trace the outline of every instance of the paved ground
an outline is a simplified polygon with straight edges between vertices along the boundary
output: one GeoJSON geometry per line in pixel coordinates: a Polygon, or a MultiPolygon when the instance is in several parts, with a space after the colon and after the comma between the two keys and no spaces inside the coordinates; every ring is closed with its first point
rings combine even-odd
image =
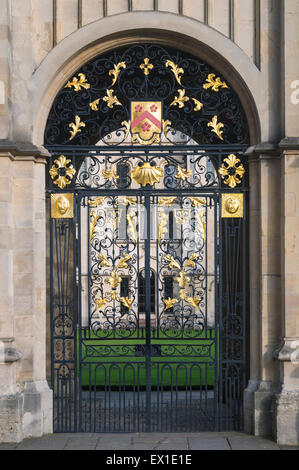
{"type": "Polygon", "coordinates": [[[0,450],[134,450],[224,450],[299,450],[299,446],[295,447],[279,446],[274,442],[268,439],[255,437],[247,434],[235,432],[223,433],[196,433],[162,434],[155,433],[149,434],[144,433],[126,434],[95,434],[91,433],[63,434],[57,434],[49,435],[39,438],[29,438],[18,444],[7,443],[0,444],[0,450]]]}

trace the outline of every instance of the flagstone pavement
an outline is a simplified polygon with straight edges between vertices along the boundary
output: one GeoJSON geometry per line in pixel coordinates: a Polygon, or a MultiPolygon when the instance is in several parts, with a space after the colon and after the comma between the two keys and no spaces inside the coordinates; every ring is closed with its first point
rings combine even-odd
{"type": "Polygon", "coordinates": [[[220,433],[181,433],[171,434],[149,433],[115,434],[104,434],[84,433],[70,434],[66,433],[58,434],[46,435],[40,438],[28,438],[19,443],[0,443],[0,450],[117,450],[162,450],[173,450],[177,451],[182,450],[287,450],[299,450],[299,446],[290,447],[288,446],[281,446],[269,439],[254,436],[239,432],[220,433]]]}

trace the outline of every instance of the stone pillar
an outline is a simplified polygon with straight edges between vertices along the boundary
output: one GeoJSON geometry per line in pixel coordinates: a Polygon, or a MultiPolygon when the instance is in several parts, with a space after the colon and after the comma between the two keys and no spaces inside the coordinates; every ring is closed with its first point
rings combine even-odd
{"type": "MultiPolygon", "coordinates": [[[[283,198],[282,207],[283,238],[282,243],[282,268],[283,272],[282,287],[284,292],[282,310],[283,314],[281,347],[276,351],[276,357],[280,361],[282,389],[280,393],[276,395],[275,409],[274,435],[280,445],[299,445],[299,439],[299,137],[293,149],[284,150],[283,158],[282,175],[283,198]]],[[[290,141],[296,139],[285,139],[281,144],[282,148],[290,147],[290,141]]]]}
{"type": "Polygon", "coordinates": [[[248,386],[244,393],[244,401],[245,431],[258,436],[271,436],[273,423],[273,402],[275,394],[280,390],[280,379],[279,366],[273,356],[281,335],[281,272],[280,265],[281,253],[280,238],[281,228],[280,205],[280,185],[281,163],[279,155],[273,144],[261,144],[248,151],[250,172],[250,245],[249,250],[250,270],[250,378],[248,386]]]}
{"type": "Polygon", "coordinates": [[[0,324],[0,338],[2,346],[2,360],[0,366],[0,377],[6,376],[6,381],[0,379],[0,383],[7,385],[0,389],[1,415],[0,426],[0,441],[9,442],[19,441],[26,437],[52,433],[52,393],[46,381],[45,363],[46,339],[46,286],[45,259],[45,159],[41,150],[31,146],[17,145],[1,142],[0,147],[0,168],[8,191],[1,195],[5,200],[2,204],[4,217],[0,218],[5,224],[0,229],[3,233],[0,255],[3,259],[1,275],[0,324]]]}

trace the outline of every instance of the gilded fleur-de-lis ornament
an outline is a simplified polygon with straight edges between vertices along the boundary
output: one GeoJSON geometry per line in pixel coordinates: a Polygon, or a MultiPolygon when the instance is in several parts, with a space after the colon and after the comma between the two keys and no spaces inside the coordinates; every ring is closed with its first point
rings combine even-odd
{"type": "Polygon", "coordinates": [[[103,101],[105,101],[106,102],[108,107],[112,109],[115,106],[122,106],[121,102],[118,100],[116,96],[113,96],[114,90],[112,89],[108,90],[106,90],[106,94],[108,95],[103,97],[103,101]]]}
{"type": "Polygon", "coordinates": [[[217,115],[214,115],[212,119],[208,124],[207,126],[212,128],[212,132],[216,134],[221,140],[223,140],[222,133],[223,135],[223,131],[222,129],[224,126],[224,124],[220,122],[218,122],[218,118],[217,115]]]}
{"type": "Polygon", "coordinates": [[[81,120],[79,116],[77,114],[75,117],[75,123],[70,123],[69,126],[72,130],[68,132],[70,132],[71,136],[69,140],[70,142],[77,134],[77,133],[81,132],[81,126],[82,128],[86,126],[84,122],[81,122],[81,120]]]}
{"type": "Polygon", "coordinates": [[[114,64],[114,68],[109,71],[109,76],[113,76],[113,80],[111,86],[113,86],[116,82],[119,74],[121,70],[126,68],[126,63],[123,61],[116,64],[114,64]]]}
{"type": "Polygon", "coordinates": [[[189,97],[187,96],[185,96],[185,89],[178,89],[179,96],[175,96],[175,97],[170,106],[178,106],[179,108],[183,108],[185,104],[185,102],[189,101],[189,97]]]}
{"type": "Polygon", "coordinates": [[[70,88],[74,87],[74,91],[77,92],[81,90],[81,88],[88,89],[90,88],[90,84],[87,83],[87,80],[85,74],[81,73],[78,74],[79,78],[80,77],[79,81],[77,77],[73,77],[72,81],[68,81],[66,85],[65,84],[65,88],[70,88]]]}
{"type": "Polygon", "coordinates": [[[206,80],[206,82],[203,86],[204,89],[209,89],[210,87],[213,91],[218,92],[220,87],[223,88],[228,88],[227,84],[226,83],[221,81],[220,77],[214,78],[216,74],[212,73],[210,74],[209,74],[206,80]]]}

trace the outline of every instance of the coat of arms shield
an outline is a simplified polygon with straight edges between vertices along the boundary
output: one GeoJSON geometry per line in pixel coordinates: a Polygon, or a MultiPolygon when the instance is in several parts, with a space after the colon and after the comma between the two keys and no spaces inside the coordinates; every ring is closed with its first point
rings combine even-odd
{"type": "Polygon", "coordinates": [[[139,143],[145,145],[149,145],[155,142],[159,143],[161,139],[162,123],[162,101],[131,101],[131,123],[132,143],[139,143]]]}

